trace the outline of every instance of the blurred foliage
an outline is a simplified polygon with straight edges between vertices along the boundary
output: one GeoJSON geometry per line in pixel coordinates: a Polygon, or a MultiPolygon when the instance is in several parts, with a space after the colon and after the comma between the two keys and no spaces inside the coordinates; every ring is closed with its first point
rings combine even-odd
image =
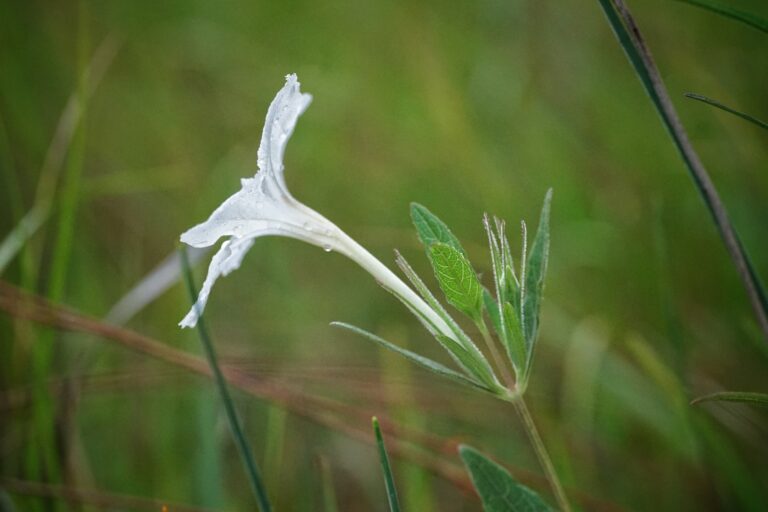
{"type": "MultiPolygon", "coordinates": [[[[424,277],[431,273],[409,219],[409,202],[422,203],[452,227],[487,286],[491,269],[481,219],[483,212],[534,224],[544,192],[553,187],[551,256],[541,318],[541,334],[528,397],[568,489],[629,510],[766,510],[768,432],[765,411],[736,404],[709,403],[691,409],[688,399],[724,389],[764,392],[768,347],[755,326],[743,289],[686,171],[595,2],[524,0],[452,3],[433,1],[390,2],[12,1],[0,3],[0,239],[12,230],[40,197],[39,185],[58,173],[50,214],[1,278],[99,318],[176,247],[179,233],[203,219],[252,172],[266,108],[290,71],[316,99],[299,123],[286,153],[287,180],[294,195],[336,223],[388,264],[396,246],[424,277]],[[58,166],[45,164],[67,102],[85,99],[84,120],[58,166]],[[115,50],[92,94],[83,91],[83,70],[105,44],[115,50]],[[67,208],[74,212],[72,238],[62,234],[67,208]]],[[[328,461],[340,510],[387,510],[375,448],[345,431],[353,427],[368,434],[372,414],[441,439],[447,445],[460,439],[505,462],[518,479],[540,471],[514,416],[491,399],[479,398],[386,355],[373,345],[328,326],[331,320],[347,320],[448,364],[445,355],[399,303],[343,258],[288,239],[259,239],[236,277],[219,282],[206,312],[221,359],[280,389],[337,400],[365,411],[330,428],[238,392],[235,396],[277,510],[316,510],[324,493],[318,455],[328,461]]],[[[91,335],[54,332],[2,313],[0,320],[0,475],[231,510],[249,509],[253,503],[211,383],[91,335]],[[38,397],[49,392],[50,423],[42,423],[46,408],[17,398],[38,397]],[[50,365],[35,366],[41,352],[51,351],[50,365]],[[34,462],[44,455],[57,463],[55,470],[34,462]],[[49,447],[35,441],[47,429],[49,447]]],[[[768,118],[766,34],[678,2],[651,0],[632,5],[693,143],[706,163],[760,274],[768,277],[767,145],[763,129],[685,98],[693,90],[761,119],[768,118]]],[[[421,510],[477,510],[479,501],[472,494],[393,449],[394,472],[405,503],[421,503],[421,510]]],[[[181,282],[131,320],[127,326],[187,352],[200,352],[194,333],[176,328],[189,303],[181,282]]],[[[62,501],[28,497],[0,479],[19,509],[92,510],[62,501]]],[[[768,13],[760,0],[732,4],[765,18],[768,13]]],[[[535,478],[523,482],[546,495],[547,487],[535,478]]],[[[455,451],[444,460],[459,465],[455,451]]]]}

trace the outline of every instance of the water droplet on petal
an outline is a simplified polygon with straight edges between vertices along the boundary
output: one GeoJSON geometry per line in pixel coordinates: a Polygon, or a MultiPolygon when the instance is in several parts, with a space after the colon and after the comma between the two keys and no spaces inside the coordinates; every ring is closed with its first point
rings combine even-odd
{"type": "Polygon", "coordinates": [[[324,244],[322,247],[322,249],[326,252],[331,252],[332,250],[332,248],[330,244],[324,244]]]}

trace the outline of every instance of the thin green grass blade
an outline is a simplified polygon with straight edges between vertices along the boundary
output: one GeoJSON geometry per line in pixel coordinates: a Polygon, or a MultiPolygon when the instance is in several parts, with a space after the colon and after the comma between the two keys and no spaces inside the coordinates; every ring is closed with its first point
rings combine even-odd
{"type": "Polygon", "coordinates": [[[338,504],[333,477],[332,469],[328,460],[325,456],[320,455],[318,461],[321,475],[323,510],[325,512],[339,512],[338,504]]]}
{"type": "Polygon", "coordinates": [[[470,475],[472,482],[482,501],[484,512],[553,512],[555,511],[532,490],[516,481],[507,470],[470,446],[463,445],[459,446],[459,453],[470,475]]]}
{"type": "Polygon", "coordinates": [[[377,418],[373,416],[372,423],[375,434],[382,470],[384,474],[385,484],[387,492],[389,507],[390,512],[399,512],[400,508],[398,496],[389,460],[381,430],[377,418]]]}
{"type": "Polygon", "coordinates": [[[730,113],[750,122],[764,129],[768,129],[768,123],[767,123],[748,114],[736,110],[708,97],[694,93],[687,93],[683,94],[688,98],[703,102],[712,106],[730,113]]]}
{"type": "Polygon", "coordinates": [[[678,0],[678,1],[702,8],[739,22],[743,23],[765,33],[768,33],[768,21],[753,14],[719,2],[714,2],[710,0],[678,0]]]}
{"type": "Polygon", "coordinates": [[[430,371],[455,382],[488,392],[493,392],[480,382],[468,376],[451,369],[437,362],[408,350],[403,348],[361,328],[342,322],[332,322],[331,325],[343,328],[349,330],[370,340],[377,344],[394,352],[404,357],[410,361],[430,371]]]}
{"type": "Polygon", "coordinates": [[[466,253],[459,241],[450,230],[445,223],[424,206],[417,203],[411,203],[410,211],[413,224],[422,243],[428,249],[434,243],[443,243],[451,246],[461,253],[466,257],[466,253]]]}
{"type": "Polygon", "coordinates": [[[746,291],[755,316],[767,342],[768,340],[768,303],[765,299],[766,294],[756,276],[748,255],[742,246],[714,184],[700,158],[691,145],[650,52],[624,0],[598,0],[612,29],[658,112],[665,126],[689,171],[691,177],[708,209],[728,251],[746,291]]]}
{"type": "MultiPolygon", "coordinates": [[[[204,320],[202,313],[197,323],[197,331],[204,351],[212,371],[215,384],[221,397],[232,434],[249,478],[252,489],[256,497],[260,512],[271,512],[271,506],[256,462],[253,456],[251,447],[243,429],[225,380],[218,364],[215,350],[204,320]]],[[[181,247],[180,252],[184,277],[192,304],[195,304],[198,294],[193,278],[188,257],[185,248],[181,247]]]]}
{"type": "Polygon", "coordinates": [[[716,401],[737,402],[761,407],[768,408],[768,394],[753,392],[736,392],[727,391],[723,392],[719,392],[699,397],[691,401],[691,405],[696,405],[707,402],[716,401]]]}

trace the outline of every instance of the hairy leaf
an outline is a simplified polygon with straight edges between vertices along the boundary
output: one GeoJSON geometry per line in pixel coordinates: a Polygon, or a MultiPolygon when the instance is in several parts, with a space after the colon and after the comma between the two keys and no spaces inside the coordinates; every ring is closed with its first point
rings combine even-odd
{"type": "Polygon", "coordinates": [[[503,340],[508,356],[515,370],[518,382],[522,382],[527,374],[528,356],[528,347],[522,331],[518,315],[511,304],[508,302],[504,304],[503,310],[504,332],[506,336],[503,340]]]}
{"type": "Polygon", "coordinates": [[[457,344],[441,334],[437,334],[436,338],[447,348],[462,367],[477,380],[483,383],[483,387],[495,394],[503,391],[502,387],[495,376],[490,366],[484,357],[479,357],[462,346],[457,344]]]}
{"type": "Polygon", "coordinates": [[[451,246],[465,256],[467,255],[457,238],[453,234],[444,222],[443,222],[424,206],[414,202],[411,205],[410,210],[412,221],[417,231],[419,238],[425,247],[428,249],[435,243],[442,243],[451,246]]]}
{"type": "Polygon", "coordinates": [[[551,188],[546,194],[542,208],[537,232],[528,256],[525,279],[525,290],[523,306],[523,329],[530,353],[537,334],[544,279],[546,274],[548,260],[550,239],[549,226],[550,209],[552,194],[551,188]]]}
{"type": "Polygon", "coordinates": [[[443,243],[438,242],[431,245],[429,249],[430,258],[436,278],[448,302],[474,320],[480,319],[482,313],[482,287],[470,263],[462,253],[453,247],[443,243]]]}

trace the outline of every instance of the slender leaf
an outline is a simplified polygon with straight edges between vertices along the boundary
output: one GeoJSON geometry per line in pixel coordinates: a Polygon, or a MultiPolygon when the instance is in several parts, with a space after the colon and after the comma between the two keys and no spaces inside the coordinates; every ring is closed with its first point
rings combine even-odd
{"type": "Polygon", "coordinates": [[[706,402],[715,401],[719,401],[738,402],[768,408],[768,394],[753,392],[732,392],[727,391],[723,392],[719,392],[699,397],[691,401],[691,405],[695,405],[706,402]]]}
{"type": "Polygon", "coordinates": [[[487,288],[483,288],[483,300],[485,308],[491,321],[492,326],[497,334],[502,332],[500,311],[495,299],[488,290],[487,288]]]}
{"type": "Polygon", "coordinates": [[[484,387],[490,390],[500,390],[501,387],[491,368],[484,358],[479,358],[472,352],[457,344],[451,344],[450,339],[440,334],[435,335],[444,345],[449,347],[453,355],[458,361],[461,367],[478,380],[484,384],[484,387]]]}
{"type": "Polygon", "coordinates": [[[748,25],[763,32],[768,33],[768,21],[753,14],[733,7],[729,5],[709,0],[677,0],[679,1],[705,9],[731,19],[748,25]]]}
{"type": "Polygon", "coordinates": [[[473,485],[480,496],[484,512],[553,512],[555,511],[532,490],[516,481],[508,471],[473,448],[466,445],[461,445],[458,451],[470,475],[473,485]]]}
{"type": "Polygon", "coordinates": [[[438,337],[439,330],[434,327],[429,325],[429,320],[420,312],[406,303],[406,306],[426,325],[432,334],[451,355],[459,366],[463,366],[461,362],[456,356],[452,347],[457,344],[463,347],[477,359],[492,373],[490,366],[482,353],[473,342],[447,312],[408,263],[403,256],[396,252],[396,262],[417,290],[428,304],[447,324],[455,336],[455,339],[444,336],[442,339],[438,337]]]}
{"type": "Polygon", "coordinates": [[[459,241],[443,221],[442,221],[424,206],[414,202],[410,208],[411,218],[420,240],[427,249],[434,243],[443,243],[449,245],[461,253],[466,257],[466,253],[459,241]]]}
{"type": "Polygon", "coordinates": [[[478,320],[482,315],[482,287],[470,263],[462,253],[453,247],[443,243],[438,242],[431,245],[429,249],[430,258],[436,278],[449,303],[474,320],[478,320]]]}
{"type": "MultiPolygon", "coordinates": [[[[221,397],[232,434],[244,465],[261,512],[269,512],[271,508],[266,489],[263,483],[249,442],[243,430],[241,422],[238,416],[223,375],[217,361],[216,353],[202,314],[197,323],[197,330],[206,356],[212,371],[215,384],[221,397]]],[[[198,294],[191,272],[189,260],[185,249],[181,246],[180,251],[183,273],[192,304],[196,302],[198,294]]]]}
{"type": "Polygon", "coordinates": [[[389,507],[390,512],[400,512],[398,496],[394,481],[389,459],[377,417],[372,417],[372,423],[375,434],[381,467],[384,474],[385,484],[387,492],[389,507]]]}
{"type": "Polygon", "coordinates": [[[688,98],[703,102],[710,105],[735,115],[765,129],[768,129],[768,123],[767,123],[748,114],[739,111],[725,105],[715,100],[699,94],[691,93],[685,93],[684,95],[688,98]]]}
{"type": "Polygon", "coordinates": [[[374,334],[353,325],[341,322],[332,322],[331,325],[347,329],[368,339],[381,346],[399,354],[414,363],[422,367],[441,376],[462,384],[475,388],[479,388],[485,391],[492,392],[493,391],[475,379],[451,369],[437,362],[396,345],[374,334]]]}
{"type": "Polygon", "coordinates": [[[542,299],[543,285],[546,273],[548,261],[550,237],[549,228],[549,223],[552,189],[549,189],[545,197],[539,221],[538,229],[528,256],[525,278],[525,290],[523,302],[523,317],[522,322],[529,353],[531,352],[537,334],[539,321],[539,312],[542,299]]]}
{"type": "Polygon", "coordinates": [[[508,302],[504,304],[503,311],[504,331],[506,336],[503,340],[508,356],[514,367],[518,382],[523,382],[527,373],[528,355],[528,348],[520,324],[518,315],[511,304],[508,302]]]}

